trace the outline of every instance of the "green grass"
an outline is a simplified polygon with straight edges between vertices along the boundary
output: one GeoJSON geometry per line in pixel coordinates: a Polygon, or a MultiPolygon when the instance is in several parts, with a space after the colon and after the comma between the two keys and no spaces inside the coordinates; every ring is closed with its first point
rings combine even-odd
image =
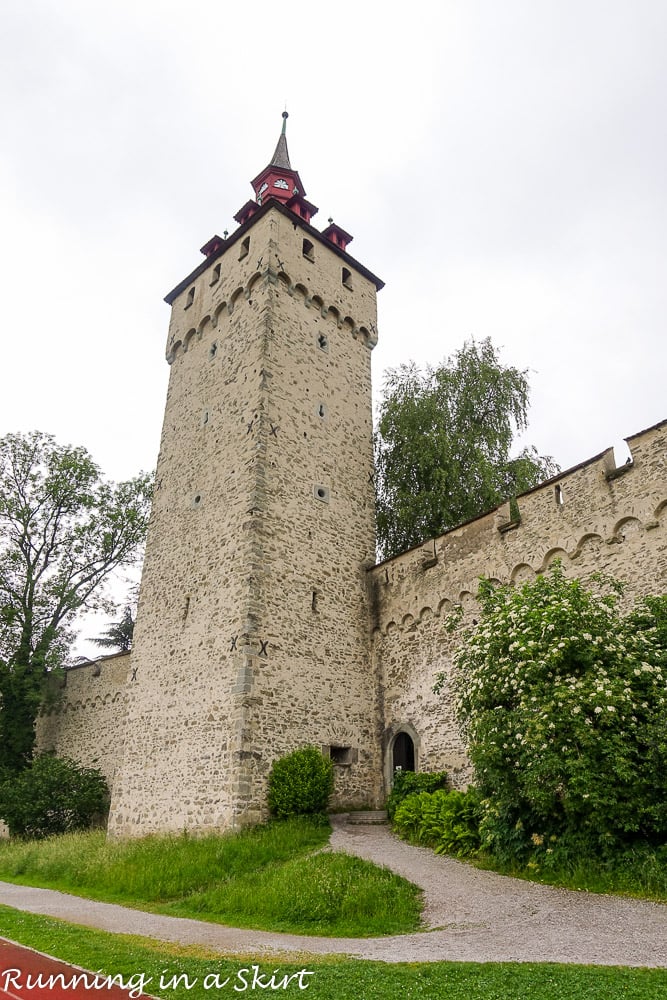
{"type": "Polygon", "coordinates": [[[259,926],[277,931],[292,931],[298,927],[301,932],[313,935],[329,934],[334,927],[336,936],[347,937],[405,933],[406,929],[416,930],[419,920],[419,894],[413,886],[389,872],[356,858],[338,853],[322,853],[312,857],[294,859],[277,868],[252,872],[188,897],[184,903],[172,904],[167,912],[185,916],[197,915],[202,918],[247,928],[259,926]]]}
{"type": "Polygon", "coordinates": [[[504,864],[490,855],[482,854],[466,859],[476,867],[536,882],[577,890],[606,894],[613,894],[662,902],[667,902],[667,847],[653,849],[646,847],[627,851],[605,861],[593,858],[574,857],[562,860],[556,865],[547,867],[538,859],[523,866],[516,864],[504,864]]]}
{"type": "Polygon", "coordinates": [[[360,859],[330,852],[315,853],[327,843],[331,828],[320,822],[298,819],[271,823],[233,834],[195,838],[186,836],[152,837],[128,841],[108,841],[102,831],[74,834],[34,842],[0,841],[0,878],[22,884],[37,885],[155,911],[186,916],[249,928],[346,937],[409,932],[420,926],[421,891],[403,879],[360,859]]]}
{"type": "Polygon", "coordinates": [[[301,954],[270,960],[221,956],[204,950],[171,945],[140,938],[107,934],[0,906],[0,934],[90,970],[124,976],[124,982],[136,984],[140,975],[152,978],[145,991],[166,1000],[221,1000],[238,995],[283,996],[305,996],[314,1000],[394,1000],[398,998],[430,1000],[663,1000],[667,994],[667,971],[624,968],[558,965],[554,964],[468,963],[391,964],[334,958],[324,960],[301,954]],[[260,974],[277,982],[284,976],[305,970],[313,974],[300,980],[308,988],[301,990],[296,979],[285,989],[243,989],[243,983],[252,983],[252,965],[259,964],[260,974]],[[159,988],[160,976],[170,977],[187,975],[192,988],[187,990],[183,979],[177,988],[159,988]],[[206,976],[231,977],[227,987],[204,986],[206,976]],[[251,969],[239,978],[242,969],[251,969]]]}

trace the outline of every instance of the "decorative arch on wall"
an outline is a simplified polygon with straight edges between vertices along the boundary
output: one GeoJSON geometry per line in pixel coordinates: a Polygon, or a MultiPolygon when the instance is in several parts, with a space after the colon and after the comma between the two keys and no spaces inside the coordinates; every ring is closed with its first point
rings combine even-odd
{"type": "Polygon", "coordinates": [[[448,598],[443,598],[439,603],[437,609],[437,613],[439,616],[451,614],[454,607],[454,603],[448,598]]]}
{"type": "MultiPolygon", "coordinates": [[[[273,272],[269,273],[269,280],[282,286],[288,294],[303,302],[307,308],[313,308],[336,324],[337,328],[345,331],[356,338],[362,339],[366,346],[370,348],[377,343],[377,336],[370,333],[367,327],[363,325],[359,326],[349,314],[343,318],[339,308],[334,304],[326,305],[324,299],[318,294],[311,295],[307,286],[302,282],[293,283],[289,274],[282,270],[277,273],[273,272]]],[[[230,297],[217,303],[210,313],[202,318],[197,329],[191,328],[184,337],[169,345],[166,356],[168,363],[172,364],[180,348],[182,353],[186,353],[194,335],[200,340],[208,323],[215,329],[223,318],[232,314],[242,298],[250,301],[254,289],[268,274],[255,271],[245,286],[238,286],[230,297]]]]}
{"type": "Polygon", "coordinates": [[[239,300],[244,294],[244,290],[242,286],[239,286],[233,293],[229,301],[228,308],[228,312],[230,316],[239,300]]]}
{"type": "Polygon", "coordinates": [[[212,316],[211,321],[213,328],[217,327],[221,318],[228,314],[229,309],[227,301],[223,299],[216,307],[212,316]]]}
{"type": "Polygon", "coordinates": [[[246,297],[250,298],[254,289],[261,280],[262,277],[261,272],[257,271],[252,276],[248,282],[246,289],[246,297]]]}
{"type": "Polygon", "coordinates": [[[613,529],[612,534],[620,540],[625,541],[628,536],[636,533],[642,530],[643,525],[640,519],[634,516],[625,516],[616,523],[613,529]]]}
{"type": "Polygon", "coordinates": [[[179,338],[171,345],[167,353],[166,358],[168,364],[171,365],[175,359],[177,351],[182,346],[182,342],[179,338]]]}
{"type": "Polygon", "coordinates": [[[183,341],[182,348],[183,353],[186,353],[189,349],[191,343],[196,335],[196,330],[192,327],[186,334],[183,341]]]}
{"type": "Polygon", "coordinates": [[[523,562],[514,567],[510,575],[510,581],[513,585],[530,581],[534,579],[536,575],[535,570],[527,563],[523,562]]]}
{"type": "Polygon", "coordinates": [[[604,539],[598,532],[588,532],[582,536],[578,542],[575,555],[578,557],[582,555],[586,549],[592,549],[599,552],[603,545],[604,539]]]}
{"type": "Polygon", "coordinates": [[[470,590],[462,590],[459,594],[459,598],[458,602],[463,609],[464,613],[472,611],[477,608],[477,600],[475,595],[470,590]]]}
{"type": "Polygon", "coordinates": [[[560,546],[555,546],[546,552],[543,558],[539,572],[543,572],[547,569],[557,560],[561,561],[565,570],[571,561],[568,551],[560,546]]]}
{"type": "Polygon", "coordinates": [[[667,509],[667,498],[666,500],[661,501],[655,509],[654,516],[657,520],[667,509]]]}

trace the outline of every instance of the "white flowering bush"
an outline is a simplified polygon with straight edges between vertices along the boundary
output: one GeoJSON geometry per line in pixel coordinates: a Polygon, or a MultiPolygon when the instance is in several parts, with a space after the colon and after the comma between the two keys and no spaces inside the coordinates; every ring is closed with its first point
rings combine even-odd
{"type": "Polygon", "coordinates": [[[484,813],[480,829],[483,847],[504,858],[524,859],[536,850],[548,855],[566,843],[581,853],[605,854],[638,842],[657,844],[667,842],[667,597],[646,598],[628,615],[621,615],[618,605],[620,587],[615,581],[598,579],[589,590],[578,579],[567,579],[558,563],[548,572],[518,589],[481,582],[479,623],[465,632],[455,657],[456,706],[483,801],[484,813]]]}

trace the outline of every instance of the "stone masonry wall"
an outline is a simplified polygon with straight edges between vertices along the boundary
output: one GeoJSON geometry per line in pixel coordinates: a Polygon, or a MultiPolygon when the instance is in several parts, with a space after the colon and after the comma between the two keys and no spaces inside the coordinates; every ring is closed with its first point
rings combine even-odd
{"type": "Polygon", "coordinates": [[[584,578],[600,569],[627,583],[626,598],[667,591],[667,421],[628,439],[633,462],[616,470],[612,449],[574,469],[564,473],[519,498],[520,523],[511,524],[509,504],[377,566],[369,573],[375,597],[373,645],[374,668],[381,673],[384,721],[385,783],[391,779],[391,744],[397,732],[407,731],[415,741],[418,770],[447,769],[459,785],[470,779],[468,762],[453,716],[451,695],[432,693],[437,674],[450,673],[452,648],[457,640],[444,630],[443,618],[459,603],[465,610],[464,626],[474,617],[478,577],[483,576],[500,581],[518,583],[532,578],[559,557],[567,573],[584,578]]]}
{"type": "Polygon", "coordinates": [[[254,271],[247,253],[241,261],[231,247],[224,274],[214,283],[212,272],[200,276],[173,303],[166,353],[171,369],[132,655],[133,679],[128,686],[127,742],[113,793],[109,830],[114,835],[136,835],[158,830],[213,829],[228,825],[235,797],[235,754],[239,752],[242,711],[237,692],[244,661],[247,574],[239,571],[246,561],[248,520],[254,486],[254,446],[247,429],[258,407],[262,365],[261,340],[256,337],[267,307],[265,299],[252,296],[254,271]]]}
{"type": "Polygon", "coordinates": [[[356,270],[344,288],[340,256],[318,242],[311,261],[304,256],[302,233],[293,218],[273,208],[257,217],[243,239],[230,237],[223,256],[195,273],[174,298],[166,355],[172,365],[127,693],[128,710],[124,754],[115,780],[109,829],[113,835],[138,835],[156,830],[219,829],[265,816],[266,775],[275,756],[306,742],[349,747],[348,759],[337,770],[340,801],[376,801],[379,785],[377,686],[370,667],[365,571],[373,557],[372,454],[369,351],[374,342],[375,286],[356,270]]]}
{"type": "Polygon", "coordinates": [[[52,751],[61,756],[69,756],[84,765],[98,767],[104,774],[111,788],[124,745],[126,708],[125,697],[130,671],[130,653],[102,657],[93,663],[89,662],[68,669],[64,677],[59,678],[54,693],[55,700],[51,707],[44,710],[37,720],[37,750],[52,751]]]}
{"type": "Polygon", "coordinates": [[[247,758],[248,785],[263,800],[270,763],[279,755],[309,742],[345,756],[335,768],[336,788],[334,803],[342,805],[376,804],[381,793],[379,782],[377,683],[371,669],[368,638],[368,608],[365,571],[374,561],[374,516],[370,357],[376,319],[375,286],[355,270],[343,285],[341,259],[319,243],[308,257],[303,254],[303,234],[291,219],[277,213],[272,220],[272,252],[279,270],[271,285],[272,311],[265,358],[266,386],[258,429],[263,492],[255,519],[254,621],[267,645],[267,654],[254,660],[248,679],[247,745],[253,754],[247,758]]]}

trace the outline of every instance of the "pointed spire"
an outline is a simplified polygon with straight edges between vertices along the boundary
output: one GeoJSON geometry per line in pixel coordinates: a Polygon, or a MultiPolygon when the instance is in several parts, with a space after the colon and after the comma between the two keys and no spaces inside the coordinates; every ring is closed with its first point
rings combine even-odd
{"type": "Polygon", "coordinates": [[[283,121],[281,133],[272,160],[251,182],[255,195],[255,202],[247,202],[234,217],[239,224],[243,224],[254,215],[258,208],[270,201],[276,201],[286,206],[299,218],[308,223],[318,210],[316,206],[306,200],[304,187],[298,173],[291,167],[286,138],[286,124],[289,112],[284,111],[282,115],[283,121]]]}
{"type": "Polygon", "coordinates": [[[281,133],[274,153],[269,165],[284,169],[291,170],[291,166],[289,156],[286,139],[286,122],[289,114],[285,110],[282,114],[283,121],[281,133]]]}

